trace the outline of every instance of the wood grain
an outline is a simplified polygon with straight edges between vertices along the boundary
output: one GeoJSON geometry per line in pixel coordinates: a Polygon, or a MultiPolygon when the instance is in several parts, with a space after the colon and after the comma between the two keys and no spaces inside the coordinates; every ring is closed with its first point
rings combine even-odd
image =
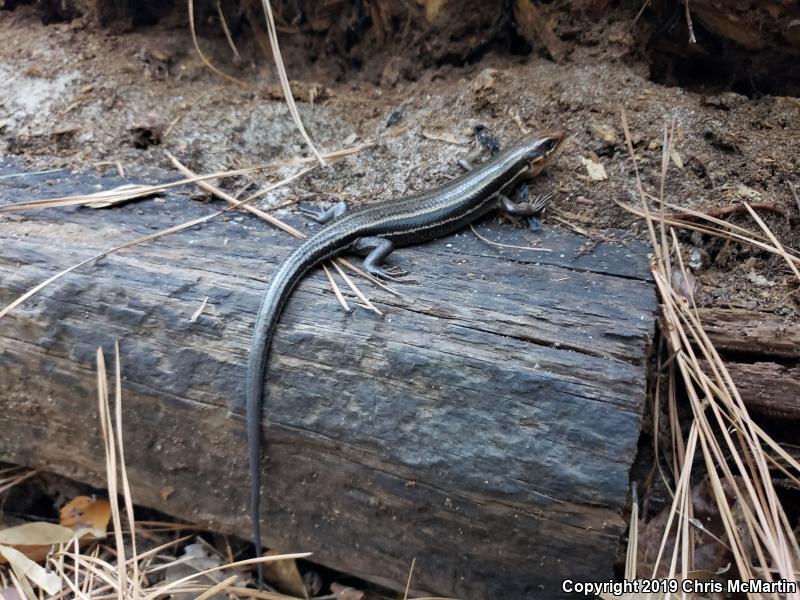
{"type": "Polygon", "coordinates": [[[795,319],[772,313],[767,313],[750,310],[736,309],[704,308],[698,311],[702,323],[707,334],[717,349],[731,354],[738,353],[766,357],[791,358],[800,358],[800,326],[795,319]]]}

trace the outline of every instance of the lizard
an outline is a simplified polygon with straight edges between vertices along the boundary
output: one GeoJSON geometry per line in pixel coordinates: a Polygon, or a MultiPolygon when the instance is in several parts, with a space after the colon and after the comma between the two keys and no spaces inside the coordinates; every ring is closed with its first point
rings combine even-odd
{"type": "MultiPolygon", "coordinates": [[[[246,391],[246,425],[248,445],[250,486],[250,515],[252,523],[252,540],[257,557],[261,551],[260,517],[262,418],[263,390],[270,344],[284,306],[298,282],[313,267],[330,258],[348,251],[366,255],[363,264],[365,271],[378,278],[395,281],[401,276],[380,266],[395,247],[423,243],[458,230],[496,208],[516,216],[531,216],[536,208],[526,203],[515,204],[506,195],[520,182],[538,174],[563,141],[563,131],[545,130],[524,135],[480,165],[434,189],[393,200],[374,203],[346,213],[345,203],[338,203],[325,212],[311,214],[323,227],[300,243],[278,266],[269,283],[257,314],[247,368],[246,391]]],[[[263,571],[258,563],[258,581],[261,586],[263,571]]]]}

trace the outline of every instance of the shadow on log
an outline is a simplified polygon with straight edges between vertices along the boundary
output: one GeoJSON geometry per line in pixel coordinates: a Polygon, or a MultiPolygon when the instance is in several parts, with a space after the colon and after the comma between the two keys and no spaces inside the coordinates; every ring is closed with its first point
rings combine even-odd
{"type": "MultiPolygon", "coordinates": [[[[416,556],[415,589],[467,598],[557,597],[563,580],[609,579],[625,524],[622,517],[642,418],[647,358],[654,329],[655,293],[648,280],[644,247],[603,245],[583,254],[584,238],[497,225],[489,218],[476,226],[485,237],[520,246],[540,242],[550,253],[498,248],[481,242],[470,231],[392,254],[393,262],[412,272],[420,285],[402,287],[409,300],[370,290],[385,318],[360,310],[345,315],[318,270],[307,277],[290,300],[273,344],[263,425],[265,437],[263,529],[268,544],[284,551],[314,551],[313,560],[394,587],[402,585],[416,556]]],[[[247,215],[233,214],[195,229],[127,250],[63,278],[0,321],[1,458],[102,486],[104,467],[96,409],[95,350],[121,340],[126,458],[135,501],[219,531],[249,536],[247,464],[241,406],[246,360],[255,312],[272,270],[296,242],[247,215]],[[208,305],[196,321],[190,319],[207,297],[208,305]]],[[[207,213],[213,208],[188,201],[188,192],[104,210],[56,209],[0,217],[0,302],[4,305],[55,272],[119,243],[207,213]]],[[[48,180],[53,175],[5,180],[1,202],[90,190],[96,180],[48,180]]]]}

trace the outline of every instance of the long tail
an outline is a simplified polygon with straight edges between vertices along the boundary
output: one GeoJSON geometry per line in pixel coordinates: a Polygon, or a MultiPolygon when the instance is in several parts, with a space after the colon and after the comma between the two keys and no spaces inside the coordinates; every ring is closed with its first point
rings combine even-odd
{"type": "MultiPolygon", "coordinates": [[[[252,527],[252,539],[256,558],[261,555],[260,511],[262,424],[263,389],[270,344],[284,306],[296,285],[309,269],[333,253],[329,248],[338,248],[336,237],[327,244],[326,233],[323,229],[316,235],[306,239],[278,266],[271,279],[257,314],[248,362],[246,386],[246,418],[251,489],[250,515],[252,527]]],[[[257,563],[259,590],[263,581],[263,564],[257,563]]]]}
{"type": "MultiPolygon", "coordinates": [[[[250,503],[250,515],[252,527],[252,539],[256,558],[261,555],[260,513],[262,418],[263,387],[267,361],[271,340],[284,305],[303,273],[291,267],[292,262],[287,260],[278,267],[271,280],[260,306],[255,324],[247,370],[246,393],[246,418],[251,492],[250,503]]],[[[263,564],[258,562],[257,566],[259,590],[263,581],[263,564]]]]}

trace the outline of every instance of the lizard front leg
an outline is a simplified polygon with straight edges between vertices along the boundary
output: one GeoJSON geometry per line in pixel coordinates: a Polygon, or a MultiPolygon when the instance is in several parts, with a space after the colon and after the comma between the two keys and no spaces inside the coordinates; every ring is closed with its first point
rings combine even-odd
{"type": "Polygon", "coordinates": [[[343,215],[347,209],[345,201],[341,201],[324,210],[318,210],[299,207],[299,210],[308,217],[320,224],[325,224],[334,219],[343,215]]]}

